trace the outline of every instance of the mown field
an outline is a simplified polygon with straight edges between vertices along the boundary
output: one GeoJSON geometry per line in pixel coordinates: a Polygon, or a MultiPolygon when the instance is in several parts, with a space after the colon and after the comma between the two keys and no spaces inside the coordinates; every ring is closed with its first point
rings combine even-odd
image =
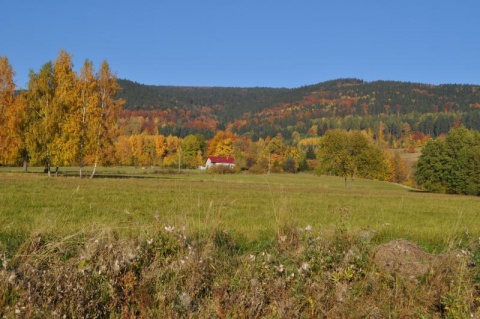
{"type": "Polygon", "coordinates": [[[96,317],[258,317],[281,318],[295,312],[301,317],[391,317],[408,316],[445,317],[456,314],[470,315],[478,311],[480,273],[476,264],[480,259],[480,198],[431,194],[388,183],[356,179],[348,189],[341,178],[306,174],[230,174],[220,175],[189,171],[168,171],[117,167],[100,170],[94,179],[75,177],[75,169],[61,169],[57,177],[49,177],[34,168],[28,174],[2,167],[0,174],[0,253],[3,257],[3,276],[12,276],[2,288],[6,290],[0,297],[0,314],[7,318],[22,314],[26,317],[40,317],[48,313],[96,317]],[[374,280],[372,276],[382,273],[372,254],[378,246],[403,238],[416,245],[430,257],[464,254],[466,262],[442,261],[452,267],[447,270],[426,272],[414,275],[416,283],[410,284],[411,274],[386,274],[374,280]],[[35,274],[43,268],[44,281],[56,284],[27,284],[26,278],[35,274]],[[85,291],[81,294],[62,281],[63,276],[85,291]],[[353,311],[357,302],[365,304],[364,312],[353,311]],[[37,299],[37,307],[27,305],[27,300],[37,299]],[[412,313],[412,306],[417,306],[418,313],[412,313]],[[61,285],[64,296],[57,291],[61,285]],[[127,252],[137,257],[127,258],[127,252]],[[339,297],[339,289],[346,289],[339,297]]]}

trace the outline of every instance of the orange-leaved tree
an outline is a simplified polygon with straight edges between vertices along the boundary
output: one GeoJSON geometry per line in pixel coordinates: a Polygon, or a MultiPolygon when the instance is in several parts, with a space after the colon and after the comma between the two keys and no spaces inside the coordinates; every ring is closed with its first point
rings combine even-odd
{"type": "Polygon", "coordinates": [[[54,93],[52,101],[52,109],[58,122],[58,126],[54,134],[50,149],[51,153],[51,162],[57,166],[63,166],[71,164],[77,159],[79,150],[79,144],[80,130],[75,119],[77,113],[79,108],[78,95],[77,75],[73,68],[72,56],[62,49],[54,62],[53,68],[54,93]]]}
{"type": "Polygon", "coordinates": [[[237,135],[229,131],[218,131],[213,138],[209,141],[208,146],[207,152],[209,156],[230,157],[234,157],[234,143],[238,137],[237,135]]]}
{"type": "Polygon", "coordinates": [[[0,164],[5,165],[13,165],[17,164],[23,159],[25,159],[25,148],[23,134],[23,128],[25,124],[25,101],[21,96],[15,97],[15,90],[16,86],[13,79],[15,75],[12,67],[9,62],[7,57],[0,57],[0,164]]]}

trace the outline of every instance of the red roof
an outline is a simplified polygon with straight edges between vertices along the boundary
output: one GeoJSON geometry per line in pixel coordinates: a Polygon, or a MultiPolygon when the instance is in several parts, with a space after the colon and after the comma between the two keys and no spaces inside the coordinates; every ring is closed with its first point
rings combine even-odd
{"type": "Polygon", "coordinates": [[[235,161],[234,158],[222,157],[213,157],[211,156],[207,158],[213,163],[221,163],[230,164],[234,164],[235,161]]]}

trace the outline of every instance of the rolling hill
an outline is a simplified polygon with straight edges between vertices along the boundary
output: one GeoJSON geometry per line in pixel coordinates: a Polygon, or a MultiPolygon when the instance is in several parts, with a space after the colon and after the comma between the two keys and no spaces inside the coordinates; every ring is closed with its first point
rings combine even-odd
{"type": "Polygon", "coordinates": [[[337,127],[349,129],[373,129],[381,120],[393,134],[401,134],[401,128],[407,123],[412,130],[435,136],[445,133],[452,127],[460,122],[471,128],[480,129],[480,86],[455,84],[435,85],[405,82],[385,81],[368,82],[357,79],[339,79],[291,89],[279,88],[186,87],[145,85],[120,78],[119,83],[123,89],[119,96],[126,100],[125,109],[129,117],[136,112],[148,117],[144,111],[153,111],[152,116],[165,117],[164,113],[168,114],[168,121],[157,121],[156,129],[161,133],[183,135],[198,132],[206,134],[215,130],[228,128],[239,134],[248,134],[254,137],[272,136],[279,132],[287,138],[295,131],[301,134],[320,134],[328,128],[337,127]],[[207,121],[208,125],[193,125],[192,121],[200,119],[207,121]]]}

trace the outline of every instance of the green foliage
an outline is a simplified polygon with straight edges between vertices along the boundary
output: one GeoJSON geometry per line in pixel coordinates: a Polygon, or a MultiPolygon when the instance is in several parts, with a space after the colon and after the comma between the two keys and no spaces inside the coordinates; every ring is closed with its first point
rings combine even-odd
{"type": "Polygon", "coordinates": [[[203,161],[202,152],[202,141],[198,139],[197,135],[189,135],[182,139],[182,141],[183,163],[185,167],[190,168],[197,168],[200,164],[201,166],[203,161]]]}
{"type": "Polygon", "coordinates": [[[422,151],[422,153],[418,161],[415,173],[415,178],[418,184],[428,190],[436,192],[444,192],[456,194],[475,195],[480,195],[480,182],[478,178],[480,174],[480,132],[469,130],[464,127],[460,127],[450,131],[445,138],[441,138],[429,141],[422,151]]]}
{"type": "Polygon", "coordinates": [[[368,137],[359,131],[352,131],[348,132],[340,130],[329,130],[322,139],[317,153],[317,157],[320,163],[320,172],[327,174],[331,174],[344,177],[346,183],[348,178],[353,179],[354,176],[375,179],[384,179],[386,174],[386,168],[385,159],[382,151],[369,140],[368,137]]]}

